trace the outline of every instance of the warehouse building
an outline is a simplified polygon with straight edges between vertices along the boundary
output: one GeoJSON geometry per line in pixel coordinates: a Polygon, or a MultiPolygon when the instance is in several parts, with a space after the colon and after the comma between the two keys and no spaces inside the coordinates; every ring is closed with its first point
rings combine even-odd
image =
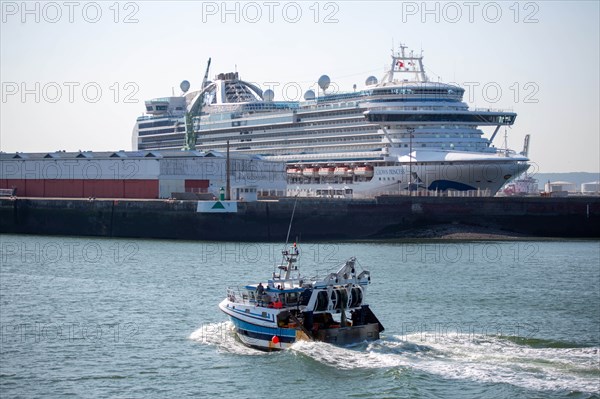
{"type": "MultiPolygon", "coordinates": [[[[98,198],[137,198],[144,199],[171,198],[176,193],[192,193],[218,196],[227,185],[227,158],[225,154],[217,152],[179,151],[144,151],[23,153],[0,153],[0,190],[13,190],[14,195],[25,197],[98,198]]],[[[229,158],[230,193],[232,199],[244,199],[244,192],[248,197],[283,196],[286,190],[285,163],[265,160],[257,156],[234,154],[229,158]]]]}

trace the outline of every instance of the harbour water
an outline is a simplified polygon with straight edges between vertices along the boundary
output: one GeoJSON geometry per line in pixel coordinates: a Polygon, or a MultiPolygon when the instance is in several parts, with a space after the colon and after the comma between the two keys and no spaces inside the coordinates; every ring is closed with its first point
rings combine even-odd
{"type": "Polygon", "coordinates": [[[282,244],[259,244],[5,235],[1,237],[0,300],[0,394],[3,398],[75,396],[96,397],[188,397],[267,398],[281,395],[300,397],[413,398],[460,398],[469,397],[520,398],[560,397],[585,398],[600,396],[600,245],[598,241],[406,242],[300,243],[300,268],[304,275],[324,274],[351,256],[356,256],[360,266],[372,272],[369,303],[386,328],[381,341],[344,348],[310,342],[296,343],[289,352],[265,353],[244,347],[236,339],[225,316],[216,309],[228,286],[266,280],[279,260],[282,244]]]}

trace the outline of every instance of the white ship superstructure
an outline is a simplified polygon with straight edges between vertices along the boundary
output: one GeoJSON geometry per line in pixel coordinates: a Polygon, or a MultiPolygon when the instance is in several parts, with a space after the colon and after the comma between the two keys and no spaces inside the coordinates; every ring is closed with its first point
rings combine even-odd
{"type": "MultiPolygon", "coordinates": [[[[373,75],[366,79],[365,89],[346,93],[327,93],[329,79],[325,74],[318,81],[324,95],[316,96],[313,90],[306,91],[303,101],[275,101],[272,90],[262,91],[259,87],[240,79],[238,73],[219,74],[213,82],[207,81],[201,90],[176,97],[160,98],[145,102],[147,115],[138,118],[133,135],[133,148],[143,150],[180,149],[185,141],[186,127],[186,113],[202,104],[200,115],[192,116],[197,150],[227,151],[227,141],[232,152],[260,155],[267,159],[285,161],[287,165],[288,195],[317,196],[368,196],[419,189],[434,191],[476,191],[494,195],[506,182],[528,169],[527,157],[509,150],[495,148],[492,143],[500,128],[514,124],[516,114],[510,111],[489,109],[470,109],[463,99],[464,89],[454,85],[430,81],[424,71],[422,55],[409,52],[402,45],[399,51],[392,54],[390,68],[379,82],[373,75]],[[482,127],[494,129],[490,137],[485,139],[482,127]]],[[[184,91],[190,86],[185,82],[184,91]]]]}

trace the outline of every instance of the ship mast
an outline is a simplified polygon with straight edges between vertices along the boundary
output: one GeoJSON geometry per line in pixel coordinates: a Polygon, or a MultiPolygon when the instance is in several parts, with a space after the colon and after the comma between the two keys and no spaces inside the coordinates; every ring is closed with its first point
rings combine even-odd
{"type": "Polygon", "coordinates": [[[206,71],[202,83],[200,93],[197,100],[192,105],[185,115],[186,123],[186,129],[185,136],[184,145],[182,149],[184,151],[188,150],[192,151],[196,149],[196,141],[197,139],[193,124],[193,118],[201,114],[204,101],[204,97],[205,93],[204,91],[208,79],[208,75],[211,62],[211,58],[209,58],[207,65],[206,71]]]}
{"type": "Polygon", "coordinates": [[[401,43],[399,46],[399,52],[394,52],[393,48],[391,57],[392,59],[390,67],[388,71],[383,78],[381,82],[393,83],[395,74],[414,74],[416,82],[427,82],[428,78],[424,70],[422,53],[420,54],[415,54],[412,50],[407,54],[406,52],[407,46],[401,43]]]}

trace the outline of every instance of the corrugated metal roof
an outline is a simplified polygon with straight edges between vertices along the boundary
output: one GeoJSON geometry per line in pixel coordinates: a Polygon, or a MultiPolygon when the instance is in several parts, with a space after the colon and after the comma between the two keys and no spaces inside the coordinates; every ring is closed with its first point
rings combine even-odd
{"type": "MultiPolygon", "coordinates": [[[[152,150],[154,151],[101,151],[97,152],[89,151],[65,152],[61,151],[53,152],[31,153],[24,153],[20,152],[14,153],[8,153],[0,152],[0,160],[14,160],[25,159],[29,160],[60,159],[96,159],[125,158],[131,159],[150,158],[175,158],[208,157],[225,158],[227,154],[216,151],[210,151],[206,152],[196,151],[164,150],[164,151],[152,150]]],[[[258,155],[235,154],[230,154],[231,159],[264,159],[258,155]]]]}

